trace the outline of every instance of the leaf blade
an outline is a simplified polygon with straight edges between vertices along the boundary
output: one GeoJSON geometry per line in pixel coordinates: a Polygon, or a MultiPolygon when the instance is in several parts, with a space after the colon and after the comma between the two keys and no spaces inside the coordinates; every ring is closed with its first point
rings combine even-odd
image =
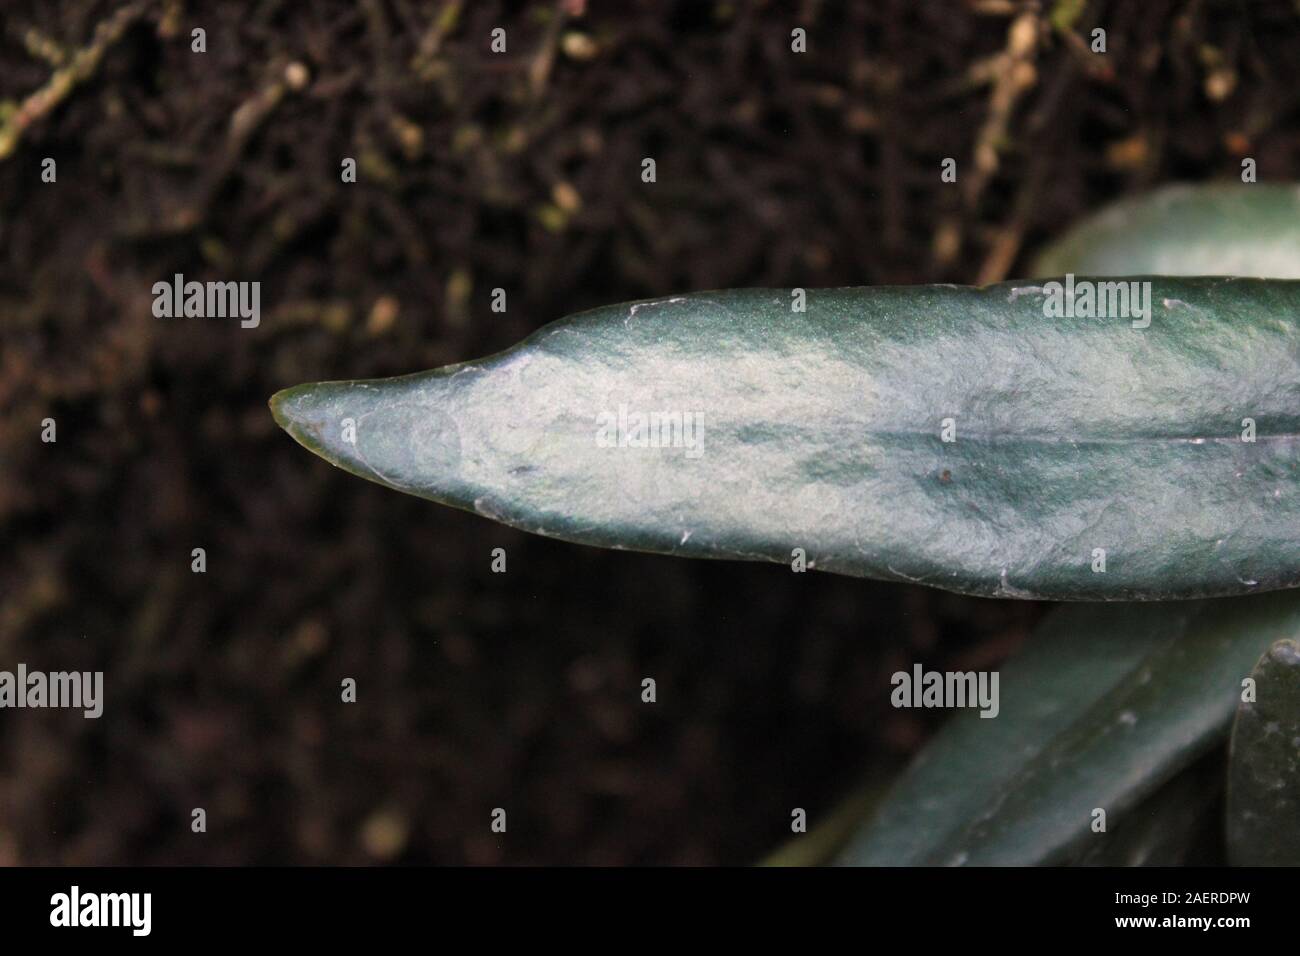
{"type": "Polygon", "coordinates": [[[1228,840],[1230,859],[1233,865],[1300,866],[1300,642],[1288,637],[1273,644],[1258,661],[1251,675],[1255,682],[1255,701],[1240,703],[1231,737],[1228,779],[1228,840]]]}
{"type": "Polygon", "coordinates": [[[1300,279],[1300,186],[1293,184],[1248,184],[1228,182],[1194,185],[1176,184],[1108,205],[1076,225],[1041,252],[1032,268],[1033,275],[1052,276],[1072,272],[1085,275],[1114,276],[1153,274],[1176,276],[1230,275],[1286,279],[1300,279]]]}
{"type": "Polygon", "coordinates": [[[952,719],[900,780],[875,817],[853,841],[841,860],[852,865],[1020,865],[1069,863],[1098,852],[1107,836],[1091,832],[1094,809],[1105,809],[1108,829],[1124,835],[1125,821],[1146,798],[1224,739],[1243,678],[1262,647],[1300,626],[1300,592],[1285,592],[1230,600],[1159,605],[1076,605],[1054,611],[1028,647],[1003,670],[1001,714],[989,722],[967,713],[952,719]]]}
{"type": "Polygon", "coordinates": [[[797,547],[821,570],[931,585],[991,597],[1138,600],[1234,594],[1300,585],[1300,283],[1152,278],[1156,315],[1148,329],[1133,329],[1127,321],[1044,317],[1041,286],[935,287],[811,290],[806,314],[791,315],[787,292],[737,289],[599,309],[549,325],[507,352],[480,361],[397,379],[299,386],[271,399],[277,421],[305,446],[354,474],[539,533],[581,543],[686,556],[788,562],[797,547]],[[666,447],[634,446],[656,434],[633,424],[661,411],[668,423],[666,447]],[[1257,441],[1240,441],[1240,421],[1247,414],[1257,422],[1257,441]],[[1092,572],[1096,547],[1107,550],[1105,574],[1092,572]],[[957,441],[945,442],[941,433],[945,419],[954,419],[957,441]],[[355,442],[340,439],[346,419],[355,422],[355,442]],[[614,447],[600,445],[601,430],[616,434],[614,447]],[[687,416],[697,417],[693,450],[687,416]]]}

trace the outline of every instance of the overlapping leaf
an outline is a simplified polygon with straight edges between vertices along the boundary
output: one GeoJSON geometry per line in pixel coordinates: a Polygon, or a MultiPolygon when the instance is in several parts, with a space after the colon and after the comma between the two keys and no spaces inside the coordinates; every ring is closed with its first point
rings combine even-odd
{"type": "Polygon", "coordinates": [[[1042,251],[1032,270],[1035,275],[1053,276],[1071,272],[1086,275],[1117,276],[1155,274],[1175,276],[1231,276],[1300,279],[1300,184],[1228,183],[1168,186],[1141,196],[1116,202],[1084,220],[1042,251]]]}
{"type": "Polygon", "coordinates": [[[1290,638],[1278,641],[1261,657],[1251,676],[1254,685],[1240,703],[1231,739],[1228,796],[1228,845],[1231,862],[1243,865],[1300,865],[1300,628],[1295,629],[1290,638]]]}
{"type": "Polygon", "coordinates": [[[1300,591],[1237,599],[1160,605],[1094,605],[1060,608],[1044,622],[1027,649],[1006,666],[1000,675],[1001,707],[998,718],[984,720],[971,711],[954,718],[902,777],[869,825],[852,842],[841,861],[865,865],[1069,863],[1104,856],[1112,835],[1124,841],[1149,810],[1137,809],[1174,776],[1221,743],[1239,698],[1242,682],[1263,647],[1300,629],[1300,591]]]}

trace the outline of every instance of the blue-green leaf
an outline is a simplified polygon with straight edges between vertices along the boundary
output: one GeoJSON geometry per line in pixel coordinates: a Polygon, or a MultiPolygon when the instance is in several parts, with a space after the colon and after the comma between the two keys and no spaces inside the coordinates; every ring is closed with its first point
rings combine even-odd
{"type": "Polygon", "coordinates": [[[1070,863],[1098,855],[1112,834],[1119,836],[1147,797],[1222,741],[1237,705],[1242,682],[1263,647],[1300,629],[1300,591],[1237,599],[1157,605],[1077,605],[1059,609],[1044,622],[1025,651],[1008,663],[1000,674],[1001,712],[992,720],[967,711],[952,720],[903,775],[872,821],[849,845],[842,862],[865,865],[971,864],[976,865],[1070,863]]]}
{"type": "Polygon", "coordinates": [[[1059,313],[1064,291],[1039,284],[809,290],[801,313],[799,291],[747,290],[696,294],[597,309],[547,326],[514,348],[487,359],[400,378],[305,385],[279,392],[271,401],[276,420],[305,447],[358,476],[538,533],[581,543],[694,557],[797,562],[832,572],[922,583],[977,595],[1020,598],[1139,600],[1239,594],[1300,585],[1300,282],[1155,278],[1133,290],[1132,319],[1059,313]]]}
{"type": "Polygon", "coordinates": [[[1033,266],[1034,275],[1055,276],[1071,272],[1083,275],[1116,276],[1157,274],[1175,276],[1233,275],[1266,278],[1300,278],[1300,184],[1224,183],[1175,185],[1111,204],[1077,225],[1043,251],[1033,266]]]}

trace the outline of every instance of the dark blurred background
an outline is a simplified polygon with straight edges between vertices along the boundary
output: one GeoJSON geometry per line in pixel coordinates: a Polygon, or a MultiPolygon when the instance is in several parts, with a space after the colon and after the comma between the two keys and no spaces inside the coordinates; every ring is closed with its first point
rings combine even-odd
{"type": "Polygon", "coordinates": [[[0,669],[104,670],[105,716],[55,710],[0,710],[0,863],[749,863],[786,839],[794,806],[818,823],[847,793],[912,753],[943,715],[888,707],[889,674],[916,661],[940,670],[993,667],[1022,641],[1042,608],[761,565],[699,562],[595,550],[533,537],[352,478],[303,451],[273,425],[265,400],[291,383],[411,372],[499,351],[555,317],[603,303],[720,287],[992,281],[1017,274],[1042,241],[1109,199],[1165,181],[1238,176],[1243,156],[1256,158],[1260,180],[1296,179],[1300,158],[1300,3],[1272,2],[876,0],[872,2],[471,2],[420,0],[212,3],[5,2],[0,33],[0,669]],[[227,319],[155,319],[150,287],[178,272],[197,280],[260,280],[262,322],[250,331],[227,319]],[[494,547],[508,549],[508,574],[489,573],[494,547]],[[508,809],[508,834],[489,831],[492,808],[508,809]],[[958,160],[958,183],[940,183],[942,158],[958,160]],[[640,702],[641,678],[657,679],[658,703],[640,702]],[[658,182],[641,183],[641,158],[656,158],[658,182]],[[358,182],[340,182],[342,158],[357,159],[358,182]],[[357,680],[358,703],[340,703],[343,678],[357,680]],[[207,573],[191,572],[192,548],[207,549],[207,573]],[[207,833],[191,833],[192,808],[207,810],[207,833]],[[1090,52],[1093,27],[1106,29],[1106,54],[1090,52]],[[57,420],[57,444],[40,441],[44,418],[57,420]],[[41,182],[43,158],[57,160],[57,183],[41,182]],[[508,293],[506,314],[489,309],[494,287],[508,293]],[[807,53],[790,51],[795,27],[807,30],[807,53]],[[507,52],[490,52],[495,27],[506,29],[507,52]],[[205,29],[207,53],[191,52],[193,28],[205,29]]]}

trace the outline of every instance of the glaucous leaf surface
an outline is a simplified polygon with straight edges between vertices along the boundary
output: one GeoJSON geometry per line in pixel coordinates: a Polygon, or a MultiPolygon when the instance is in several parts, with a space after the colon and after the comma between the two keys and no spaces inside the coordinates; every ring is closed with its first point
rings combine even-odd
{"type": "Polygon", "coordinates": [[[1300,279],[1300,184],[1228,183],[1198,185],[1174,185],[1112,204],[1080,222],[1041,253],[1032,269],[1034,275],[1055,276],[1070,272],[1087,275],[1116,276],[1155,274],[1175,276],[1231,276],[1300,279]]]}
{"type": "Polygon", "coordinates": [[[463,508],[525,530],[580,543],[693,557],[789,561],[802,548],[812,568],[847,574],[922,583],[970,594],[1010,598],[1141,600],[1239,594],[1300,585],[1300,282],[1150,278],[1150,319],[1047,316],[1050,290],[1043,283],[808,290],[806,312],[793,312],[790,290],[739,290],[693,294],[595,309],[546,326],[515,347],[490,358],[399,378],[304,385],[280,392],[270,401],[276,420],[299,442],[344,470],[395,489],[463,508]],[[1245,418],[1255,422],[1255,441],[1243,441],[1245,418]]]}

